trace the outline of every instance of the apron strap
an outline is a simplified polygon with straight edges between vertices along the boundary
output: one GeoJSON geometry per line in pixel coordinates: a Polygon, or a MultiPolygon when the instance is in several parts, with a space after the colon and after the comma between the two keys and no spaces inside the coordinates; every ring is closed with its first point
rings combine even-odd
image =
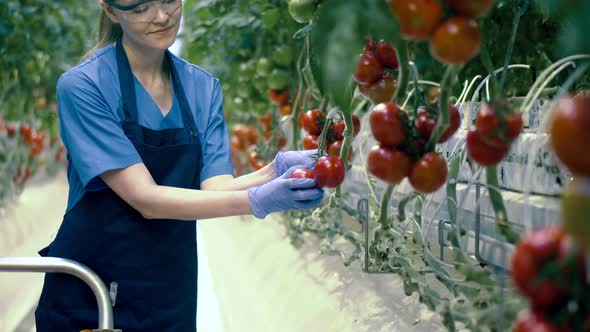
{"type": "MultiPolygon", "coordinates": [[[[118,69],[118,74],[120,85],[120,91],[122,99],[123,111],[124,111],[125,121],[137,124],[136,126],[132,126],[134,135],[139,142],[143,142],[143,132],[139,124],[135,91],[132,71],[125,51],[122,44],[122,37],[119,37],[116,43],[116,57],[118,69]]],[[[139,145],[138,149],[143,150],[142,145],[139,145]]],[[[141,154],[143,151],[137,151],[141,154]]]]}
{"type": "Polygon", "coordinates": [[[194,141],[197,137],[196,127],[194,119],[181,81],[175,66],[171,53],[167,49],[166,53],[166,57],[168,61],[171,73],[173,88],[178,99],[180,109],[182,116],[183,123],[184,127],[191,138],[191,141],[194,141]]]}

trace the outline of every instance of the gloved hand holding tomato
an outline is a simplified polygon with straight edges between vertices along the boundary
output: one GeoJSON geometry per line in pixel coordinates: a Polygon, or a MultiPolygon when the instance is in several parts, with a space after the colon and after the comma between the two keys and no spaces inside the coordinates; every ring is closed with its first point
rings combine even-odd
{"type": "Polygon", "coordinates": [[[291,174],[300,166],[294,166],[288,170],[281,176],[269,182],[259,186],[250,188],[248,190],[249,205],[253,215],[262,219],[271,213],[292,210],[300,210],[313,208],[319,205],[324,193],[323,189],[317,188],[315,179],[299,178],[290,178],[291,174]]]}

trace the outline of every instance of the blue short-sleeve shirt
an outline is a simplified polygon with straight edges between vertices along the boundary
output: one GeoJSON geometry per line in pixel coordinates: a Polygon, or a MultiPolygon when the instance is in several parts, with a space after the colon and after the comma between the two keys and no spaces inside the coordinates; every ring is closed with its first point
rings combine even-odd
{"type": "MultiPolygon", "coordinates": [[[[67,150],[68,168],[67,172],[69,185],[68,211],[80,200],[87,191],[96,191],[106,188],[106,184],[98,176],[109,170],[125,168],[142,162],[138,153],[123,131],[122,124],[125,119],[122,104],[114,45],[112,44],[99,50],[89,59],[63,74],[58,81],[57,87],[58,109],[61,137],[67,150]]],[[[233,173],[230,155],[229,136],[223,113],[222,104],[223,97],[218,79],[200,68],[172,55],[172,60],[176,68],[194,118],[201,146],[201,169],[194,171],[200,171],[200,182],[214,176],[233,173]]],[[[179,104],[174,93],[172,107],[166,116],[163,116],[158,107],[136,77],[134,81],[138,110],[138,120],[140,125],[155,130],[183,127],[179,104]]]]}

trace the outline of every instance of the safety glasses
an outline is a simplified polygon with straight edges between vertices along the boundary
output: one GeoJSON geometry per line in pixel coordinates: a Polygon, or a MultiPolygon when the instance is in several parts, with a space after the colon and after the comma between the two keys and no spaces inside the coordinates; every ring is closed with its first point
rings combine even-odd
{"type": "Polygon", "coordinates": [[[122,5],[115,0],[105,0],[105,2],[114,8],[120,10],[124,19],[131,23],[149,23],[154,21],[159,13],[161,11],[170,16],[174,14],[182,5],[182,0],[142,0],[129,4],[122,5]]]}

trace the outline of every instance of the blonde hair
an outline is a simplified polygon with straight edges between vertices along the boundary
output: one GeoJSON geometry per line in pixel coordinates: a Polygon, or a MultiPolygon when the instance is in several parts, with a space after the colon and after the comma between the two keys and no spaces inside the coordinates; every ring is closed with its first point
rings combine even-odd
{"type": "Polygon", "coordinates": [[[82,56],[81,61],[84,61],[91,57],[97,50],[117,40],[122,34],[122,29],[120,25],[112,22],[110,18],[107,15],[104,10],[101,10],[99,21],[98,32],[98,41],[96,45],[90,50],[82,56]]]}

